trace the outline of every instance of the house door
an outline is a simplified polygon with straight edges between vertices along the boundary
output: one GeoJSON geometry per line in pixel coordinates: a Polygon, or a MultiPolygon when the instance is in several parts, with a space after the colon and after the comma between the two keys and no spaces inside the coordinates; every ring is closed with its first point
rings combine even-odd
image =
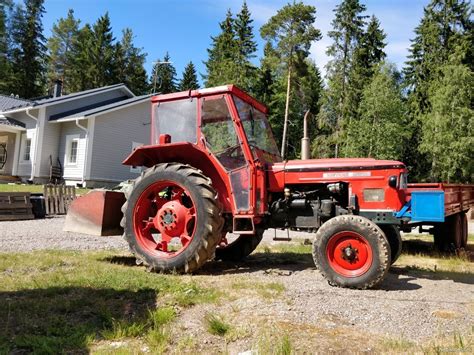
{"type": "Polygon", "coordinates": [[[0,136],[0,173],[3,174],[5,170],[8,157],[7,145],[8,141],[8,136],[0,136]]]}

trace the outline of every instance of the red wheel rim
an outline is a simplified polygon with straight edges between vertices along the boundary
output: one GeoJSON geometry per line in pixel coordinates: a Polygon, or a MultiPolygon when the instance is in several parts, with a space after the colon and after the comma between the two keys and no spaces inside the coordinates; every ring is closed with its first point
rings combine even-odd
{"type": "Polygon", "coordinates": [[[167,258],[174,257],[184,251],[190,244],[194,236],[196,229],[196,219],[197,217],[195,205],[188,190],[175,182],[169,181],[158,181],[149,185],[142,193],[139,197],[134,207],[133,214],[133,226],[136,239],[139,245],[148,252],[160,257],[167,258]]]}
{"type": "Polygon", "coordinates": [[[373,258],[372,248],[366,239],[358,233],[351,231],[343,231],[333,235],[330,239],[327,245],[326,252],[327,258],[332,269],[344,277],[357,277],[362,275],[368,271],[372,264],[373,258]]]}

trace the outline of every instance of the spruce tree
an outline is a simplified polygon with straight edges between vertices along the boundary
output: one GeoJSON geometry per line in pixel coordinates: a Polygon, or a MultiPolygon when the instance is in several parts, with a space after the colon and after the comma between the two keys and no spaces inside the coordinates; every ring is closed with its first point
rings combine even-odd
{"type": "Polygon", "coordinates": [[[176,70],[171,62],[171,58],[168,52],[167,52],[162,60],[158,59],[155,64],[153,70],[151,80],[153,88],[153,93],[159,93],[163,94],[175,92],[177,91],[176,78],[176,70]]]}
{"type": "Polygon", "coordinates": [[[115,47],[114,43],[115,39],[113,35],[108,11],[104,16],[101,16],[93,26],[92,37],[92,46],[90,49],[91,69],[92,83],[93,87],[99,87],[118,83],[116,76],[116,64],[114,56],[115,52],[115,47]]]}
{"type": "Polygon", "coordinates": [[[380,23],[376,17],[372,16],[367,26],[367,30],[364,31],[354,50],[351,66],[349,72],[347,87],[347,112],[349,119],[345,121],[346,125],[344,127],[345,132],[343,132],[344,142],[340,148],[341,156],[351,157],[358,153],[354,149],[354,142],[356,145],[359,138],[357,132],[357,123],[361,115],[359,108],[364,90],[371,81],[375,71],[380,69],[379,64],[383,61],[386,56],[384,49],[386,45],[385,41],[386,35],[380,26],[380,23]]]}
{"type": "Polygon", "coordinates": [[[116,81],[123,83],[136,94],[145,94],[149,89],[146,71],[144,67],[146,58],[146,54],[142,53],[142,49],[135,47],[133,43],[133,33],[131,29],[127,28],[122,32],[122,38],[120,42],[116,44],[116,50],[114,59],[116,68],[116,81]]]}
{"type": "Polygon", "coordinates": [[[12,3],[10,0],[2,0],[0,3],[0,93],[9,94],[11,89],[11,79],[12,81],[11,72],[11,64],[9,54],[9,45],[8,22],[8,14],[11,9],[12,3]]]}
{"type": "Polygon", "coordinates": [[[66,18],[61,18],[53,25],[52,34],[48,41],[47,45],[49,53],[48,72],[47,76],[50,86],[56,79],[61,79],[63,83],[63,91],[66,93],[71,91],[71,82],[74,63],[74,55],[73,51],[77,44],[80,21],[74,17],[74,11],[70,9],[66,18]]]}
{"type": "Polygon", "coordinates": [[[179,84],[179,90],[182,91],[199,89],[199,85],[197,77],[196,70],[194,65],[191,60],[186,66],[184,70],[182,78],[179,84]]]}
{"type": "Polygon", "coordinates": [[[95,72],[95,67],[94,60],[92,56],[93,38],[93,31],[90,25],[88,23],[78,31],[77,41],[73,45],[71,53],[72,61],[73,65],[72,66],[71,76],[68,91],[72,92],[76,92],[94,88],[95,86],[93,76],[95,72]]]}
{"type": "Polygon", "coordinates": [[[235,79],[239,77],[238,66],[236,59],[238,56],[238,46],[235,33],[233,16],[230,10],[228,10],[225,19],[219,25],[222,33],[215,37],[211,37],[212,41],[212,45],[208,50],[208,59],[204,64],[206,65],[205,86],[208,87],[216,86],[226,84],[238,84],[235,79]]]}
{"type": "Polygon", "coordinates": [[[327,79],[328,87],[325,93],[324,106],[321,111],[320,120],[325,121],[325,126],[332,127],[334,137],[329,140],[335,141],[334,148],[334,156],[338,157],[340,155],[341,145],[345,140],[345,129],[352,119],[353,109],[351,104],[353,101],[354,96],[351,92],[351,87],[349,81],[353,67],[356,48],[358,47],[363,36],[366,16],[361,14],[366,10],[364,5],[360,4],[359,0],[344,0],[334,9],[335,17],[332,23],[333,30],[327,34],[333,40],[333,44],[328,48],[327,52],[328,56],[332,57],[327,66],[327,79]]]}
{"type": "Polygon", "coordinates": [[[24,0],[25,7],[17,6],[13,16],[11,28],[13,45],[12,54],[12,68],[14,79],[12,90],[16,94],[24,98],[32,98],[40,96],[45,93],[45,85],[46,51],[45,38],[43,34],[42,16],[45,12],[43,4],[45,0],[24,0]]]}

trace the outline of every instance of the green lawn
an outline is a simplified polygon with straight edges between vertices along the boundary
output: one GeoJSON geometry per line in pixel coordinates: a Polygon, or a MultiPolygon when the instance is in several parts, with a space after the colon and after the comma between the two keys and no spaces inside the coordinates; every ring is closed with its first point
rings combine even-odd
{"type": "MultiPolygon", "coordinates": [[[[310,354],[313,344],[315,331],[322,340],[341,350],[349,348],[340,342],[338,331],[285,322],[276,322],[278,328],[269,327],[267,318],[253,320],[261,331],[253,333],[238,317],[240,299],[257,297],[267,302],[280,302],[285,299],[285,286],[278,282],[267,282],[251,279],[246,275],[215,274],[196,276],[147,273],[144,266],[136,266],[134,258],[119,251],[82,252],[60,251],[39,251],[31,253],[0,254],[0,354],[17,353],[52,353],[137,354],[145,352],[156,354],[163,353],[199,353],[206,349],[211,353],[226,353],[227,345],[240,339],[246,339],[246,344],[262,354],[293,354],[296,346],[310,354]],[[189,314],[205,327],[201,336],[194,336],[193,327],[184,329],[179,320],[189,314]],[[203,346],[202,339],[214,339],[203,346]]],[[[467,350],[474,334],[467,334],[433,338],[422,346],[403,339],[393,339],[376,336],[368,338],[360,335],[360,330],[349,334],[344,333],[353,343],[352,348],[369,345],[377,353],[438,353],[443,349],[467,350]]],[[[279,263],[283,257],[300,263],[302,257],[311,258],[309,245],[288,245],[284,246],[261,247],[257,252],[274,254],[279,263]]],[[[463,259],[450,258],[435,271],[426,268],[425,262],[430,256],[420,256],[409,260],[410,267],[420,264],[425,272],[456,271],[472,275],[472,264],[463,259]]]]}
{"type": "Polygon", "coordinates": [[[0,354],[13,352],[40,353],[87,353],[92,345],[99,341],[109,341],[126,338],[137,338],[154,353],[164,351],[168,341],[168,331],[166,325],[172,321],[176,314],[176,309],[189,307],[199,303],[216,301],[221,293],[215,289],[197,284],[189,278],[170,275],[163,275],[145,272],[144,268],[134,266],[134,259],[111,252],[65,252],[47,251],[30,254],[1,254],[0,263],[0,354]]]}

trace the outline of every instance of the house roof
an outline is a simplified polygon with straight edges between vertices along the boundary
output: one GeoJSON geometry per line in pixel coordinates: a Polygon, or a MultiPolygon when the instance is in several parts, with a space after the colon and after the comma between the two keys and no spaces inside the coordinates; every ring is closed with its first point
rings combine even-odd
{"type": "Polygon", "coordinates": [[[0,94],[0,112],[23,107],[32,106],[33,102],[28,100],[17,98],[13,96],[9,96],[3,95],[0,94]]]}
{"type": "Polygon", "coordinates": [[[72,121],[78,119],[85,119],[92,116],[98,116],[122,108],[134,105],[142,102],[151,101],[152,94],[147,95],[138,96],[116,102],[111,103],[97,107],[91,108],[87,110],[72,113],[67,116],[57,118],[49,121],[56,122],[61,122],[72,121]]]}
{"type": "Polygon", "coordinates": [[[78,98],[83,96],[87,96],[93,94],[121,87],[125,89],[130,96],[134,96],[133,94],[123,83],[92,89],[79,92],[50,98],[42,99],[35,101],[35,106],[43,106],[64,101],[69,100],[73,98],[78,98]]]}
{"type": "Polygon", "coordinates": [[[41,99],[33,101],[20,99],[15,99],[19,101],[17,105],[3,109],[0,105],[0,112],[7,113],[11,113],[15,112],[22,111],[29,108],[38,108],[68,101],[87,96],[90,96],[99,93],[118,89],[122,89],[124,93],[123,99],[130,97],[135,97],[135,95],[128,89],[126,85],[121,83],[114,85],[106,86],[99,88],[92,89],[70,94],[56,97],[41,99]]]}

